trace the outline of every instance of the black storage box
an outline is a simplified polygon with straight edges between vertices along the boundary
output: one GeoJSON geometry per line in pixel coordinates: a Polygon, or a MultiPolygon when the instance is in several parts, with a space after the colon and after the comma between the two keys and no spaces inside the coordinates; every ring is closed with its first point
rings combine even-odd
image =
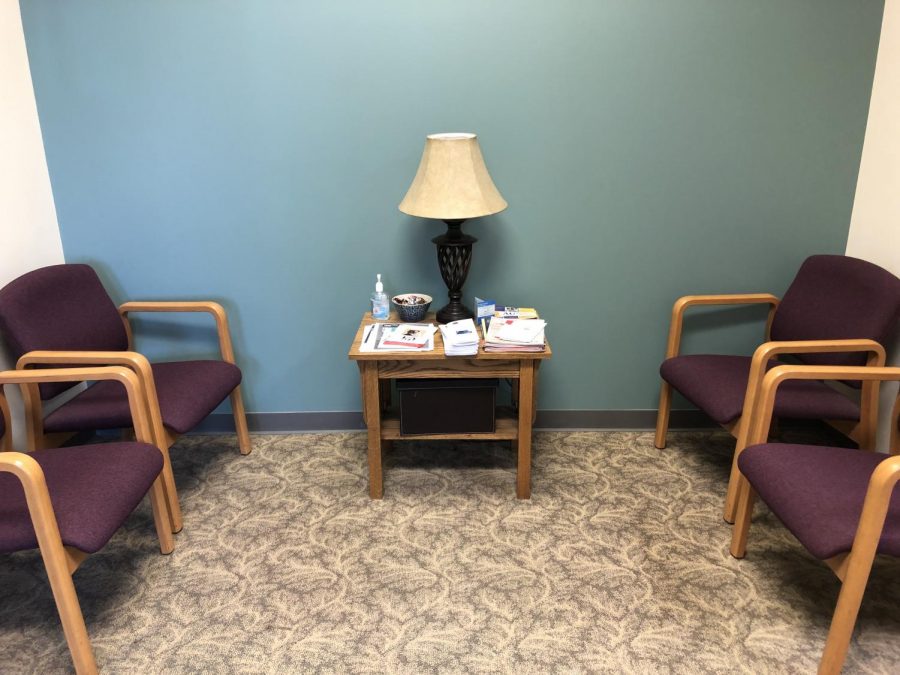
{"type": "Polygon", "coordinates": [[[490,433],[495,431],[495,402],[498,379],[408,379],[397,381],[400,403],[400,430],[402,435],[476,433],[490,433]]]}

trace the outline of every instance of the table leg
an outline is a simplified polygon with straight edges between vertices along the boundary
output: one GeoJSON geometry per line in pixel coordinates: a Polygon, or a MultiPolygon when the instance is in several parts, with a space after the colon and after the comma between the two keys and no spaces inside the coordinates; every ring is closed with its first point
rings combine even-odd
{"type": "Polygon", "coordinates": [[[517,451],[517,478],[516,491],[518,499],[529,499],[531,495],[531,458],[532,424],[534,409],[534,361],[524,360],[520,362],[519,385],[518,426],[517,451]]]}
{"type": "Polygon", "coordinates": [[[380,391],[377,362],[365,362],[362,369],[364,401],[363,399],[364,412],[368,433],[369,492],[371,499],[381,499],[383,495],[382,465],[381,421],[380,391]]]}
{"type": "Polygon", "coordinates": [[[361,399],[363,407],[362,412],[362,418],[365,425],[367,419],[365,403],[365,377],[364,362],[361,361],[357,361],[357,365],[359,370],[360,378],[360,389],[361,399]]]}

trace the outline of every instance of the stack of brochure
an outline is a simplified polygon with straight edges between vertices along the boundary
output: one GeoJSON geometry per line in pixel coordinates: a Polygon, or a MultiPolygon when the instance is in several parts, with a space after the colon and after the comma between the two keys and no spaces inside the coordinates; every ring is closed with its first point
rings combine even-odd
{"type": "Polygon", "coordinates": [[[364,333],[360,351],[395,352],[422,352],[434,350],[434,334],[438,328],[433,324],[420,324],[378,323],[366,328],[364,333]]]}
{"type": "Polygon", "coordinates": [[[495,306],[493,317],[519,319],[534,319],[538,318],[538,312],[533,308],[503,306],[495,306]]]}
{"type": "Polygon", "coordinates": [[[475,355],[478,351],[479,345],[479,338],[476,327],[472,319],[464,319],[451,322],[439,327],[442,335],[445,354],[449,356],[475,355]]]}
{"type": "Polygon", "coordinates": [[[485,352],[542,352],[545,348],[545,333],[546,321],[539,319],[521,319],[503,318],[495,316],[491,321],[485,337],[485,352]]]}

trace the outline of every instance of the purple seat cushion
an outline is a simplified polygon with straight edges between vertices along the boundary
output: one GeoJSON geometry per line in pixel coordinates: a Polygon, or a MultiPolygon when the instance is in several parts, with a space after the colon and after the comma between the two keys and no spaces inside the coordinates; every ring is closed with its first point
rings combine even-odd
{"type": "MultiPolygon", "coordinates": [[[[0,328],[15,360],[33,350],[102,350],[119,351],[128,349],[128,341],[123,322],[115,305],[107,293],[95,271],[86,264],[63,264],[40,268],[19,277],[0,290],[0,328]]],[[[72,387],[76,383],[51,383],[40,385],[41,397],[47,399],[72,387]]]]}
{"type": "MultiPolygon", "coordinates": [[[[213,360],[188,361],[153,363],[152,367],[162,419],[165,426],[178,434],[186,433],[195,427],[217,407],[241,381],[241,371],[234,364],[213,360]]],[[[131,427],[133,424],[125,391],[120,383],[113,381],[102,381],[96,383],[48,415],[44,421],[45,432],[78,431],[131,427]]]]}
{"type": "MultiPolygon", "coordinates": [[[[804,445],[764,444],[748,447],[739,457],[739,467],[762,499],[811,554],[822,560],[851,550],[870,478],[879,463],[887,459],[887,455],[852,449],[804,445]]],[[[900,493],[895,489],[878,549],[879,553],[900,556],[900,493]]]]}
{"type": "MultiPolygon", "coordinates": [[[[132,442],[81,446],[40,450],[30,454],[43,469],[63,544],[87,553],[94,553],[103,547],[140,502],[162,469],[163,461],[161,451],[153,445],[132,442]]],[[[0,473],[0,554],[34,548],[38,545],[21,484],[11,473],[0,473]]]]}
{"type": "MultiPolygon", "coordinates": [[[[727,424],[741,416],[749,376],[751,357],[724,355],[682,355],[665,360],[660,369],[661,376],[691,402],[720,424],[727,424]]],[[[832,419],[855,420],[859,419],[859,407],[855,402],[821,382],[811,381],[789,380],[780,385],[776,398],[774,415],[778,417],[805,419],[832,419]]],[[[766,370],[780,364],[771,360],[766,370]]]]}
{"type": "MultiPolygon", "coordinates": [[[[810,257],[803,263],[777,309],[771,329],[771,339],[781,341],[867,338],[883,343],[900,315],[900,279],[881,267],[860,259],[838,255],[817,255],[810,257]]],[[[818,365],[864,365],[866,356],[860,353],[799,354],[798,359],[806,363],[818,365]]]]}

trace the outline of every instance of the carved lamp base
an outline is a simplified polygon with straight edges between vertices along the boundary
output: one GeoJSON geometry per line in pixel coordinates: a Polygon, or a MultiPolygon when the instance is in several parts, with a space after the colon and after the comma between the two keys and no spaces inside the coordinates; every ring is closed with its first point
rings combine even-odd
{"type": "Polygon", "coordinates": [[[467,276],[472,255],[472,245],[478,239],[462,232],[461,225],[465,220],[446,220],[447,232],[432,239],[437,246],[438,263],[442,278],[448,289],[449,303],[437,312],[437,319],[439,323],[444,324],[457,320],[473,317],[473,312],[461,303],[462,294],[461,290],[467,276]]]}

